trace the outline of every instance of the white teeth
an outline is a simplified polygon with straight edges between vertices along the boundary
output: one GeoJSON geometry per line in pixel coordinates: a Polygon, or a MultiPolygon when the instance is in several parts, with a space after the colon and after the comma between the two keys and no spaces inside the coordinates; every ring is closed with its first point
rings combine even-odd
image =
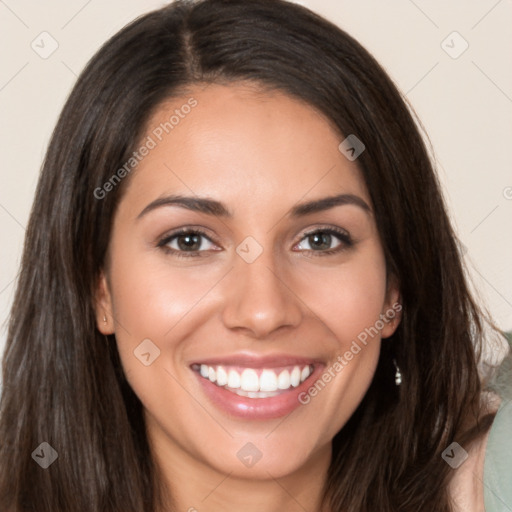
{"type": "Polygon", "coordinates": [[[228,375],[228,379],[227,386],[230,388],[235,389],[240,388],[240,376],[238,372],[234,370],[230,370],[228,375]]]}
{"type": "Polygon", "coordinates": [[[263,370],[263,371],[260,377],[260,382],[259,389],[260,391],[269,392],[274,391],[278,389],[277,381],[277,377],[274,371],[268,370],[263,370]]]}
{"type": "Polygon", "coordinates": [[[241,374],[236,369],[223,366],[211,366],[204,364],[196,366],[197,369],[202,377],[209,380],[220,387],[223,387],[242,396],[253,398],[265,398],[277,395],[281,392],[298,386],[310,376],[313,370],[313,365],[298,366],[298,365],[281,370],[279,374],[273,369],[263,369],[259,370],[248,368],[244,369],[241,374]]]}
{"type": "Polygon", "coordinates": [[[288,370],[284,370],[279,374],[278,381],[278,388],[282,390],[286,390],[286,389],[290,388],[290,374],[288,370]]]}
{"type": "Polygon", "coordinates": [[[217,369],[217,383],[219,386],[223,386],[227,384],[228,382],[228,376],[225,370],[221,365],[217,369]]]}
{"type": "Polygon", "coordinates": [[[258,375],[256,371],[251,369],[245,369],[242,373],[241,378],[241,382],[240,386],[242,390],[247,391],[259,391],[260,387],[258,375]]]}
{"type": "Polygon", "coordinates": [[[310,374],[310,370],[309,366],[305,366],[302,370],[300,378],[300,381],[303,382],[310,374]]]}
{"type": "MultiPolygon", "coordinates": [[[[293,387],[297,387],[299,385],[300,381],[301,372],[298,366],[295,366],[293,370],[290,375],[290,382],[293,387]]],[[[211,381],[211,376],[210,379],[211,381]]]]}
{"type": "Polygon", "coordinates": [[[280,393],[278,392],[248,392],[238,389],[234,391],[237,395],[252,398],[267,398],[271,397],[276,396],[280,393]]]}

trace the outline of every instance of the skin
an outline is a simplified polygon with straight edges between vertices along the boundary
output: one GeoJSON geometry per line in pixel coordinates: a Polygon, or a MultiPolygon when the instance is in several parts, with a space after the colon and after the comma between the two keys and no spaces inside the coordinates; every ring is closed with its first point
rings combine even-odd
{"type": "MultiPolygon", "coordinates": [[[[148,124],[147,135],[192,96],[199,104],[144,158],[131,175],[115,216],[106,265],[97,288],[97,326],[104,334],[115,333],[123,367],[132,388],[143,403],[150,442],[165,481],[172,484],[172,494],[178,510],[216,511],[286,511],[320,510],[320,498],[330,460],[331,442],[361,401],[374,375],[382,339],[389,337],[399,324],[399,313],[308,403],[294,410],[286,419],[250,420],[231,417],[210,402],[190,366],[193,361],[243,352],[258,355],[283,353],[322,360],[328,368],[349,348],[354,339],[399,301],[399,291],[392,278],[387,279],[384,256],[369,197],[358,166],[337,150],[342,138],[325,117],[306,104],[279,92],[264,92],[247,83],[191,88],[190,93],[160,106],[148,124]],[[137,217],[153,200],[169,194],[197,195],[221,201],[234,215],[229,219],[172,206],[162,206],[137,217]],[[202,226],[209,238],[200,238],[203,257],[180,258],[158,246],[159,241],[176,228],[202,226]],[[367,203],[371,212],[350,204],[292,219],[287,212],[297,204],[341,193],[355,194],[367,203]],[[350,248],[333,235],[326,248],[344,247],[339,253],[322,256],[306,232],[330,227],[346,230],[355,242],[350,248]],[[148,338],[160,349],[160,356],[147,367],[132,354],[141,341],[148,338]],[[264,250],[254,262],[248,264],[235,250],[248,235],[254,238],[264,250]],[[263,453],[260,461],[249,469],[235,455],[249,441],[263,453]]],[[[167,244],[179,251],[177,238],[167,244]]]]}

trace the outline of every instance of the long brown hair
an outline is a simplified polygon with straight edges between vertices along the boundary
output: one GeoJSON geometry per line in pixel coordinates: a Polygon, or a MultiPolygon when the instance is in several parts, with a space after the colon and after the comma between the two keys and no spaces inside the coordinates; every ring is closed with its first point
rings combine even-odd
{"type": "Polygon", "coordinates": [[[344,31],[303,7],[280,0],[180,0],[139,18],[117,33],[98,51],[81,74],[64,107],[52,137],[42,169],[29,222],[3,362],[3,390],[0,413],[0,509],[9,511],[154,512],[160,505],[157,469],[151,459],[140,402],[125,380],[113,335],[107,342],[95,325],[94,291],[107,252],[113,215],[129,176],[101,200],[94,194],[130,157],[144,133],[149,116],[164,101],[199,83],[248,81],[282,91],[319,109],[342,135],[355,134],[367,147],[357,160],[371,197],[389,272],[400,284],[404,318],[394,335],[384,343],[373,382],[357,410],[334,439],[332,460],[324,497],[333,512],[451,511],[446,484],[451,470],[440,455],[452,441],[469,441],[488,427],[492,418],[476,421],[481,385],[477,371],[484,318],[469,292],[456,241],[429,156],[417,126],[399,92],[374,58],[344,31]],[[58,461],[43,470],[30,455],[44,441],[58,452],[58,461]],[[395,387],[393,357],[404,375],[402,387],[395,387]]]}

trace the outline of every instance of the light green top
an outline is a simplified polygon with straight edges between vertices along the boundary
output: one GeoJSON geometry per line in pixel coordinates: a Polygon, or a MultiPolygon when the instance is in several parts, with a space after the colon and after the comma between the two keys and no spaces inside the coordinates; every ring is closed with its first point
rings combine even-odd
{"type": "MultiPolygon", "coordinates": [[[[487,442],[484,465],[484,496],[485,512],[512,512],[512,352],[510,352],[501,365],[490,387],[501,397],[501,403],[492,425],[487,442]]],[[[507,337],[512,349],[512,334],[507,332],[507,337]]]]}
{"type": "Polygon", "coordinates": [[[492,425],[487,443],[484,466],[484,496],[485,512],[512,512],[512,400],[503,400],[492,425]]]}

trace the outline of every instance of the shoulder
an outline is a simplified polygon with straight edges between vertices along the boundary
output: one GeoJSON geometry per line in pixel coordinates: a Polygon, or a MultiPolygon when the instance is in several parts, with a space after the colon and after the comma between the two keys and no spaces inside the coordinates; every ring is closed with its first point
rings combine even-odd
{"type": "Polygon", "coordinates": [[[487,406],[485,411],[497,414],[496,415],[490,428],[483,434],[472,442],[469,446],[461,447],[467,454],[467,457],[461,465],[454,470],[454,473],[448,487],[451,496],[453,500],[454,508],[455,512],[492,512],[492,509],[486,510],[487,500],[486,480],[489,464],[488,455],[489,447],[494,444],[494,433],[500,419],[496,411],[501,411],[502,401],[498,396],[493,394],[488,394],[486,397],[487,406]]]}
{"type": "MultiPolygon", "coordinates": [[[[490,378],[486,380],[485,387],[487,391],[482,394],[482,405],[483,413],[495,413],[494,418],[490,428],[482,435],[467,447],[467,459],[456,469],[448,487],[457,512],[495,512],[512,511],[512,350],[508,350],[508,354],[499,365],[493,365],[494,371],[489,373],[490,378]]],[[[512,348],[512,337],[507,338],[512,348]]]]}
{"type": "Polygon", "coordinates": [[[512,510],[512,400],[503,399],[498,410],[488,436],[486,444],[483,477],[485,510],[488,512],[496,512],[504,510],[512,510]]]}

